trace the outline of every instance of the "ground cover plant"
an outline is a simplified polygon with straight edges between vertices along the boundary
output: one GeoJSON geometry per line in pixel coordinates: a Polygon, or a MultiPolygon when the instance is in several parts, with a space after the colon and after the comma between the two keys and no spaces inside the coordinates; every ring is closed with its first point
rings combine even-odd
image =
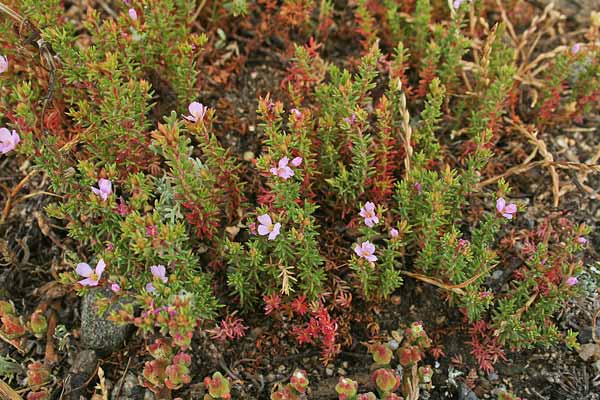
{"type": "Polygon", "coordinates": [[[499,398],[596,398],[600,385],[600,345],[597,331],[598,275],[595,227],[599,146],[597,134],[600,88],[600,9],[577,25],[557,8],[519,0],[218,1],[158,0],[100,1],[0,1],[0,145],[2,172],[0,331],[2,389],[15,398],[124,398],[419,399],[492,395],[499,398]],[[503,367],[543,350],[552,349],[575,365],[574,380],[558,379],[551,391],[516,378],[507,385],[498,381],[503,367]]]}

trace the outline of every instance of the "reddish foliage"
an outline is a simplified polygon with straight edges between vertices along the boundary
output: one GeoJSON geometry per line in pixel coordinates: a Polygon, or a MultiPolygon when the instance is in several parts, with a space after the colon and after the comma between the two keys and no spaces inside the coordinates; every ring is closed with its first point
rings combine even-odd
{"type": "Polygon", "coordinates": [[[469,330],[471,337],[471,341],[467,342],[473,347],[471,353],[478,363],[481,369],[487,373],[494,371],[494,365],[501,359],[506,361],[504,350],[497,336],[494,336],[493,331],[489,324],[485,321],[481,320],[473,324],[469,330]]]}
{"type": "Polygon", "coordinates": [[[213,339],[220,341],[233,340],[245,336],[245,331],[249,328],[243,324],[243,320],[236,317],[233,313],[232,315],[228,315],[214,328],[208,331],[213,339]]]}

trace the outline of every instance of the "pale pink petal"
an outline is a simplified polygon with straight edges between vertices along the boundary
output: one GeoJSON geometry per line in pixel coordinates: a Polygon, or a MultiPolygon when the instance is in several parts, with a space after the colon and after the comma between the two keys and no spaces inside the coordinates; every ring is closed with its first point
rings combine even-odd
{"type": "Polygon", "coordinates": [[[371,254],[373,254],[375,250],[375,246],[371,243],[367,241],[363,243],[363,250],[371,254]]]}
{"type": "Polygon", "coordinates": [[[115,293],[119,292],[121,290],[120,285],[116,283],[112,283],[111,286],[111,290],[115,293]]]}
{"type": "Polygon", "coordinates": [[[274,167],[272,167],[271,169],[270,167],[270,172],[274,175],[278,175],[278,168],[274,167]]]}
{"type": "Polygon", "coordinates": [[[356,244],[354,248],[354,252],[355,252],[357,256],[361,257],[362,255],[362,249],[360,245],[358,244],[356,244]]]}
{"type": "Polygon", "coordinates": [[[399,231],[397,229],[393,228],[392,228],[389,233],[392,238],[397,238],[399,235],[399,231]]]}
{"type": "Polygon", "coordinates": [[[293,176],[294,176],[294,172],[290,167],[286,166],[282,168],[280,168],[279,175],[282,178],[286,180],[293,176]]]}
{"type": "Polygon", "coordinates": [[[149,293],[154,293],[156,290],[152,283],[147,283],[145,287],[146,291],[149,293]]]}
{"type": "Polygon", "coordinates": [[[364,221],[365,225],[369,227],[373,227],[374,225],[373,218],[365,218],[364,221]]]}
{"type": "Polygon", "coordinates": [[[577,278],[575,277],[569,277],[566,282],[567,285],[572,286],[576,285],[579,282],[577,278]]]}
{"type": "Polygon", "coordinates": [[[291,162],[292,166],[297,167],[299,167],[302,163],[303,159],[300,157],[295,157],[291,162]]]}
{"type": "Polygon", "coordinates": [[[131,20],[135,21],[139,18],[138,17],[136,10],[134,8],[130,8],[128,11],[129,16],[131,19],[131,20]]]}
{"type": "Polygon", "coordinates": [[[281,158],[278,163],[278,167],[281,168],[287,167],[289,160],[289,158],[285,156],[281,158]]]}
{"type": "Polygon", "coordinates": [[[264,225],[259,225],[258,228],[258,234],[262,236],[264,236],[270,234],[271,230],[268,226],[264,225]]]}
{"type": "Polygon", "coordinates": [[[202,104],[198,102],[192,102],[188,107],[188,109],[194,121],[201,120],[203,119],[206,113],[206,107],[202,104]]]}
{"type": "Polygon", "coordinates": [[[99,189],[106,194],[110,194],[112,190],[112,184],[110,180],[102,178],[103,179],[99,179],[98,184],[99,189]]]}
{"type": "Polygon", "coordinates": [[[273,228],[270,234],[269,235],[268,240],[273,240],[278,236],[280,232],[281,225],[280,223],[276,223],[273,227],[273,228]]]}
{"type": "Polygon", "coordinates": [[[155,265],[150,267],[152,275],[160,279],[165,283],[169,280],[166,276],[166,268],[162,265],[155,265]]]}
{"type": "Polygon", "coordinates": [[[265,214],[258,216],[257,219],[261,225],[262,224],[268,226],[272,225],[272,221],[271,217],[268,214],[265,214]]]}
{"type": "Polygon", "coordinates": [[[83,286],[96,286],[98,285],[98,281],[90,278],[85,278],[87,279],[79,280],[81,281],[77,282],[83,286]]]}
{"type": "Polygon", "coordinates": [[[378,219],[377,215],[374,215],[372,218],[372,220],[374,224],[378,224],[379,222],[379,217],[378,219]]]}
{"type": "Polygon", "coordinates": [[[503,213],[502,215],[506,218],[510,220],[513,218],[513,214],[509,213],[503,213]]]}
{"type": "Polygon", "coordinates": [[[95,270],[96,275],[97,275],[99,279],[106,267],[105,263],[103,259],[100,259],[98,262],[96,267],[95,270]]]}
{"type": "Polygon", "coordinates": [[[88,277],[92,275],[94,271],[92,269],[87,263],[79,263],[76,268],[76,273],[81,276],[86,277],[88,277]]]}
{"type": "Polygon", "coordinates": [[[373,262],[377,261],[377,257],[374,255],[369,255],[365,257],[368,261],[373,262]]]}
{"type": "Polygon", "coordinates": [[[506,213],[510,213],[513,214],[517,212],[517,208],[516,205],[511,203],[506,206],[503,211],[506,213]]]}
{"type": "Polygon", "coordinates": [[[366,202],[364,207],[366,211],[374,212],[375,208],[375,207],[374,203],[370,202],[366,202]]]}
{"type": "Polygon", "coordinates": [[[12,140],[12,136],[10,130],[4,127],[3,127],[1,128],[0,129],[0,142],[8,142],[12,140]]]}
{"type": "Polygon", "coordinates": [[[0,56],[0,73],[4,73],[8,68],[9,64],[8,65],[8,60],[6,57],[2,56],[0,56]]]}
{"type": "Polygon", "coordinates": [[[505,200],[502,198],[498,198],[496,204],[496,208],[498,212],[502,213],[503,210],[506,204],[505,200]]]}

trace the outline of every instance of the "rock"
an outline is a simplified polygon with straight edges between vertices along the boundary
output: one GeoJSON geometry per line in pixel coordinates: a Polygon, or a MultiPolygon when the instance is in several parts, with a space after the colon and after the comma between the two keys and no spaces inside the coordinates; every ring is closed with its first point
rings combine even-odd
{"type": "Polygon", "coordinates": [[[128,372],[124,379],[122,385],[118,380],[111,394],[111,400],[136,400],[144,397],[145,388],[139,385],[138,380],[135,374],[131,372],[128,372]]]}
{"type": "Polygon", "coordinates": [[[82,302],[81,317],[81,340],[83,347],[95,350],[102,355],[111,353],[122,346],[132,329],[132,325],[125,325],[117,324],[108,320],[108,317],[112,311],[118,311],[127,302],[126,298],[121,298],[117,301],[109,306],[103,314],[99,316],[96,304],[97,300],[103,298],[109,298],[113,296],[112,291],[108,288],[100,288],[89,291],[85,296],[82,302]]]}
{"type": "Polygon", "coordinates": [[[96,354],[93,350],[84,350],[78,353],[69,372],[69,378],[65,380],[64,391],[66,400],[79,400],[86,388],[91,382],[92,375],[95,373],[98,360],[96,354]]]}
{"type": "Polygon", "coordinates": [[[581,345],[578,352],[580,356],[583,361],[593,360],[592,361],[596,360],[600,360],[600,344],[592,343],[586,343],[588,344],[581,345]]]}
{"type": "MultiPolygon", "coordinates": [[[[592,335],[593,330],[592,326],[587,326],[585,327],[579,331],[578,340],[581,344],[592,343],[593,341],[593,333],[592,335]]],[[[596,325],[596,335],[599,339],[600,337],[600,325],[599,323],[597,327],[596,325]]]]}
{"type": "Polygon", "coordinates": [[[460,382],[459,384],[458,391],[458,400],[479,400],[479,399],[475,393],[470,389],[467,386],[464,382],[460,382]]]}

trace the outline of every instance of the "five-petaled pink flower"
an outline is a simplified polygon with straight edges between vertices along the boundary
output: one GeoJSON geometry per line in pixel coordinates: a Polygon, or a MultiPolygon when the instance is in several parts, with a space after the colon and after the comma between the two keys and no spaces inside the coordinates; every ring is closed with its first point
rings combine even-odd
{"type": "Polygon", "coordinates": [[[209,108],[205,106],[201,103],[197,102],[193,102],[189,104],[188,109],[191,115],[187,116],[183,116],[188,120],[194,122],[202,121],[204,118],[208,109],[209,108]]]}
{"type": "Polygon", "coordinates": [[[3,72],[7,71],[9,65],[8,60],[5,56],[0,55],[0,73],[5,73],[3,72]]]}
{"type": "Polygon", "coordinates": [[[583,245],[587,244],[588,240],[584,237],[582,236],[578,236],[576,240],[579,244],[583,245]]]}
{"type": "Polygon", "coordinates": [[[364,243],[358,244],[355,245],[354,250],[357,255],[371,262],[376,262],[377,258],[374,254],[375,250],[375,246],[371,243],[369,241],[365,241],[364,243]]]}
{"type": "Polygon", "coordinates": [[[504,217],[508,219],[512,219],[514,215],[515,215],[517,211],[517,207],[514,203],[506,204],[506,202],[504,198],[498,198],[496,204],[496,208],[499,213],[504,217]]]}
{"type": "Polygon", "coordinates": [[[101,178],[98,182],[98,188],[93,187],[91,188],[94,194],[95,194],[100,197],[103,201],[107,200],[107,199],[112,192],[112,185],[111,181],[107,179],[101,178]]]}
{"type": "Polygon", "coordinates": [[[379,219],[375,211],[375,207],[374,203],[370,202],[367,202],[361,209],[359,215],[364,218],[364,220],[365,224],[369,227],[373,227],[374,225],[379,223],[379,219]]]}
{"type": "Polygon", "coordinates": [[[257,217],[258,221],[259,221],[258,230],[259,235],[263,236],[268,235],[268,240],[274,240],[278,236],[280,232],[281,224],[277,223],[273,224],[271,218],[268,214],[264,214],[257,217]]]}
{"type": "Polygon", "coordinates": [[[166,268],[162,265],[155,265],[150,267],[151,272],[153,276],[160,279],[163,283],[167,283],[168,279],[166,276],[166,268]]]}
{"type": "Polygon", "coordinates": [[[271,167],[270,172],[274,175],[278,176],[286,180],[293,176],[294,175],[294,171],[288,166],[289,160],[289,158],[284,156],[279,160],[278,165],[277,167],[271,167]]]}
{"type": "Polygon", "coordinates": [[[566,284],[569,286],[573,286],[577,284],[579,282],[577,277],[570,277],[566,280],[566,284]]]}
{"type": "Polygon", "coordinates": [[[78,281],[83,286],[88,286],[90,287],[97,286],[101,277],[101,276],[105,269],[105,263],[103,259],[100,259],[97,264],[97,265],[94,271],[87,263],[79,263],[76,268],[76,273],[81,276],[85,278],[85,279],[78,281]]]}
{"type": "Polygon", "coordinates": [[[0,151],[2,154],[6,154],[14,149],[20,141],[20,138],[17,132],[14,129],[11,133],[7,128],[2,127],[0,130],[0,151]]]}
{"type": "Polygon", "coordinates": [[[392,238],[398,238],[399,234],[399,231],[395,228],[391,228],[393,229],[390,229],[389,233],[392,238]]]}
{"type": "Polygon", "coordinates": [[[300,157],[296,157],[292,159],[290,163],[293,167],[299,167],[302,163],[303,159],[300,157]]]}
{"type": "Polygon", "coordinates": [[[129,16],[131,20],[136,21],[137,21],[138,17],[136,10],[134,8],[130,8],[128,11],[129,16]]]}

